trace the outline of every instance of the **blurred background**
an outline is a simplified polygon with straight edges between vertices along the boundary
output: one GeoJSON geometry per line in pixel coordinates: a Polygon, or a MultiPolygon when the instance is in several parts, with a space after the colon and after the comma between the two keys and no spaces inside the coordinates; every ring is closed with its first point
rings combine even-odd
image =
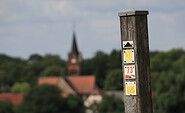
{"type": "Polygon", "coordinates": [[[120,113],[124,112],[124,107],[122,98],[123,94],[122,91],[123,87],[122,83],[121,66],[121,55],[120,30],[118,13],[128,9],[144,9],[149,11],[148,22],[151,72],[152,80],[152,92],[154,113],[185,113],[185,95],[185,40],[184,36],[185,22],[185,0],[180,0],[176,1],[170,0],[138,0],[119,0],[115,1],[111,0],[95,0],[91,1],[87,0],[31,0],[27,1],[23,0],[0,0],[0,93],[0,113],[74,113],[72,112],[81,113],[85,112],[90,113],[94,112],[105,113],[120,113]],[[78,79],[74,76],[69,75],[74,72],[71,67],[74,69],[78,79]],[[82,82],[81,83],[75,81],[89,81],[88,83],[82,82]],[[88,86],[83,89],[81,86],[88,86]]]}

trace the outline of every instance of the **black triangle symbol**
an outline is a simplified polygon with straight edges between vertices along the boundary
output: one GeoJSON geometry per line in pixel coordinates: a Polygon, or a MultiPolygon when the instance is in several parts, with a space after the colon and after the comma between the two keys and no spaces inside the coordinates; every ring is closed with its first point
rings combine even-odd
{"type": "Polygon", "coordinates": [[[123,47],[132,47],[132,46],[128,41],[127,44],[123,47]]]}

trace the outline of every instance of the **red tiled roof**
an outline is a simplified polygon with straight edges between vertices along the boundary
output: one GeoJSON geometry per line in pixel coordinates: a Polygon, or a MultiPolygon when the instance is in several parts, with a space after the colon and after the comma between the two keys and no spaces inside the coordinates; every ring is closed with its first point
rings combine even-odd
{"type": "MultiPolygon", "coordinates": [[[[97,89],[95,89],[95,76],[91,75],[92,76],[88,75],[89,76],[82,75],[84,76],[69,76],[64,79],[67,80],[68,84],[74,89],[76,93],[81,94],[100,94],[102,93],[101,90],[97,89]]],[[[42,77],[38,79],[38,85],[46,84],[57,85],[58,81],[59,83],[59,78],[61,77],[42,77]]],[[[67,95],[63,94],[61,94],[65,97],[67,95]]]]}
{"type": "Polygon", "coordinates": [[[93,76],[69,76],[66,78],[70,84],[71,86],[72,84],[72,86],[77,93],[82,94],[91,94],[91,92],[93,92],[95,88],[95,77],[93,76]]]}
{"type": "Polygon", "coordinates": [[[42,77],[38,79],[38,85],[46,84],[57,85],[58,81],[59,81],[59,77],[42,77]]]}
{"type": "Polygon", "coordinates": [[[9,101],[13,103],[11,104],[20,104],[21,103],[23,99],[23,95],[21,94],[5,93],[1,93],[0,96],[0,101],[9,101]]]}

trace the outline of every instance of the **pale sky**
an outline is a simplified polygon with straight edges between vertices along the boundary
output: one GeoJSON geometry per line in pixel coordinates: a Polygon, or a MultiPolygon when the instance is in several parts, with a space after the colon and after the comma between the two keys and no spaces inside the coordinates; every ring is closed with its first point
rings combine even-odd
{"type": "Polygon", "coordinates": [[[181,48],[185,49],[185,0],[0,0],[0,54],[4,54],[15,57],[20,57],[26,59],[32,54],[36,53],[41,55],[50,54],[56,54],[60,55],[62,59],[67,59],[68,54],[71,49],[73,28],[73,23],[75,23],[75,29],[78,47],[82,54],[84,58],[89,58],[93,57],[96,51],[100,50],[109,53],[114,49],[121,49],[120,34],[120,29],[118,13],[131,8],[148,10],[149,12],[148,18],[149,38],[149,45],[151,51],[155,50],[164,51],[169,50],[173,48],[181,48]]]}

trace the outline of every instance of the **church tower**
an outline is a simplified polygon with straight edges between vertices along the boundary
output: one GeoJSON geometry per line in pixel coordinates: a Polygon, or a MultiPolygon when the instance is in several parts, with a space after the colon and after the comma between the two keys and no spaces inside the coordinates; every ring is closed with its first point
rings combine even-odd
{"type": "Polygon", "coordinates": [[[73,39],[71,52],[69,53],[68,60],[68,67],[67,65],[68,71],[68,75],[71,76],[79,76],[81,74],[82,68],[82,59],[81,54],[78,50],[76,39],[76,36],[74,32],[73,33],[73,39]]]}

